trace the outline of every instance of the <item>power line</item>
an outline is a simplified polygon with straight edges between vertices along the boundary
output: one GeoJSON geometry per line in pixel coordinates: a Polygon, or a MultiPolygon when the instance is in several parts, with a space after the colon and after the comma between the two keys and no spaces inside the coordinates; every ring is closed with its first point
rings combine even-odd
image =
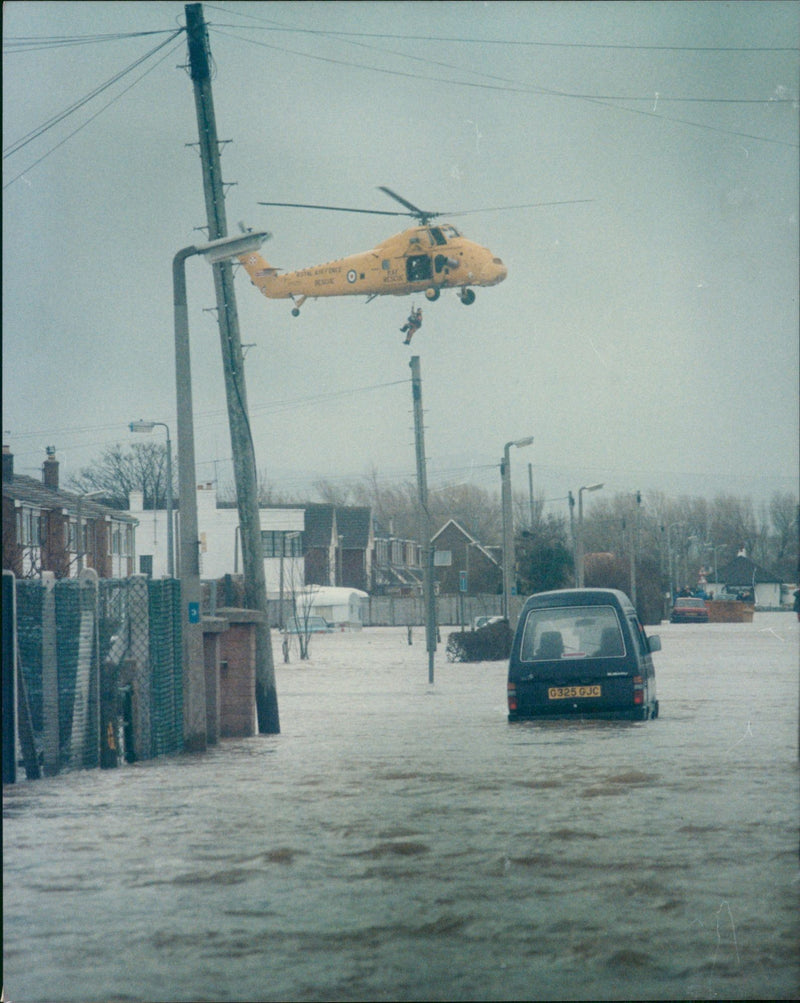
{"type": "Polygon", "coordinates": [[[157,46],[111,77],[86,95],[21,138],[3,151],[3,160],[12,155],[43,134],[51,128],[81,108],[94,98],[112,86],[140,65],[182,33],[182,28],[172,32],[169,38],[161,42],[157,46]]]}
{"type": "MultiPolygon", "coordinates": [[[[3,185],[4,191],[62,146],[99,116],[108,108],[119,100],[182,45],[182,40],[166,52],[162,58],[158,60],[118,94],[61,140],[3,185]]],[[[171,38],[147,55],[151,55],[181,32],[175,32],[171,38]]],[[[60,116],[59,121],[64,117],[60,116]]]]}
{"type": "MultiPolygon", "coordinates": [[[[444,36],[377,32],[363,32],[293,27],[282,25],[269,19],[207,4],[207,9],[219,11],[228,15],[234,13],[239,16],[262,22],[265,30],[278,32],[352,38],[366,38],[420,42],[493,45],[513,47],[536,47],[642,51],[672,51],[724,53],[740,52],[744,53],[765,52],[798,52],[798,46],[687,46],[656,44],[551,42],[516,39],[494,39],[486,37],[444,36]]],[[[209,27],[221,27],[209,22],[209,27]]],[[[229,27],[245,27],[239,24],[229,27]]]]}
{"type": "MultiPolygon", "coordinates": [[[[249,411],[279,411],[318,403],[337,398],[355,396],[359,394],[401,385],[406,385],[411,381],[407,378],[400,380],[351,388],[319,394],[250,406],[249,411]]],[[[119,425],[106,423],[97,425],[59,426],[57,430],[51,429],[42,429],[18,432],[14,431],[7,433],[18,439],[39,437],[48,438],[63,434],[75,434],[89,432],[98,432],[115,429],[119,425]]],[[[211,418],[218,417],[226,413],[224,409],[197,412],[196,419],[211,418]]]]}
{"type": "MultiPolygon", "coordinates": [[[[464,72],[503,84],[527,89],[533,92],[577,99],[599,101],[634,101],[652,104],[654,99],[653,93],[642,95],[616,94],[597,94],[563,91],[531,85],[527,87],[512,79],[467,68],[458,65],[405,52],[367,45],[359,42],[350,42],[356,46],[377,52],[383,55],[390,55],[459,72],[464,72]]],[[[678,97],[658,94],[658,103],[741,104],[773,104],[792,103],[793,99],[789,97],[752,98],[720,97],[678,97]]],[[[322,36],[340,34],[316,31],[311,33],[322,36]]],[[[358,67],[360,64],[346,64],[358,67]]]]}
{"type": "MultiPolygon", "coordinates": [[[[221,35],[249,44],[294,56],[365,71],[414,80],[445,84],[451,87],[464,87],[513,94],[535,94],[583,101],[610,108],[614,110],[718,133],[793,148],[800,144],[791,142],[662,114],[657,111],[626,107],[616,102],[632,100],[654,102],[654,94],[646,98],[608,97],[574,93],[533,85],[528,86],[499,78],[497,83],[485,83],[463,80],[352,62],[346,60],[290,49],[225,32],[215,28],[221,35]]],[[[768,99],[758,100],[745,99],[738,101],[731,99],[716,99],[712,101],[704,99],[677,99],[673,100],[695,100],[699,103],[752,103],[761,104],[790,103],[792,99],[779,98],[772,101],[768,99]]],[[[659,93],[656,97],[656,103],[666,100],[659,93]]]]}
{"type": "Polygon", "coordinates": [[[32,36],[6,37],[3,42],[3,49],[8,55],[26,52],[44,51],[48,49],[87,44],[102,43],[169,33],[174,34],[175,29],[164,29],[156,31],[146,31],[80,36],[32,36]]]}

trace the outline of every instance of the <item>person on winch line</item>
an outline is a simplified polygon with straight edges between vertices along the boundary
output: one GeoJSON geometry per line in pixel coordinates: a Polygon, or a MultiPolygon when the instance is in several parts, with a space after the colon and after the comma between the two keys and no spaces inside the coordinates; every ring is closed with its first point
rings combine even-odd
{"type": "Polygon", "coordinates": [[[413,336],[419,329],[422,323],[422,308],[412,308],[411,312],[405,324],[400,329],[401,333],[405,333],[406,337],[403,343],[409,344],[413,336]]]}

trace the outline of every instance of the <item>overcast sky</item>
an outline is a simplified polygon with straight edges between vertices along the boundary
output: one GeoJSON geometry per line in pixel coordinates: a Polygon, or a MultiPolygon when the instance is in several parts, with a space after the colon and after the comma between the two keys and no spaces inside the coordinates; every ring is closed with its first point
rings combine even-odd
{"type": "MultiPolygon", "coordinates": [[[[310,496],[314,479],[357,480],[373,468],[388,482],[415,478],[409,358],[420,355],[429,485],[466,482],[497,489],[504,443],[533,434],[534,446],[511,452],[514,488],[526,491],[531,462],[535,489],[558,509],[569,490],[603,480],[607,492],[660,490],[676,496],[734,494],[760,501],[775,491],[798,491],[798,54],[798,3],[204,3],[210,30],[215,103],[231,232],[239,219],[274,236],[263,250],[272,265],[291,270],[370,248],[405,225],[388,217],[267,208],[258,201],[297,201],[389,210],[395,207],[376,187],[385,184],[425,209],[448,212],[537,202],[593,201],[453,219],[462,231],[505,260],[509,278],[465,308],[452,291],[424,308],[424,325],[409,349],[399,332],[412,298],[310,300],[294,320],[289,301],[264,299],[237,269],[236,289],[257,464],[278,492],[310,496]]],[[[194,104],[182,34],[60,122],[34,134],[164,42],[185,22],[184,3],[12,3],[4,3],[3,116],[3,435],[21,472],[37,475],[48,444],[56,447],[64,475],[77,471],[109,445],[134,441],[126,425],[138,417],[168,422],[176,439],[171,263],[175,251],[204,237],[205,216],[194,104]]],[[[188,260],[198,481],[233,483],[211,269],[200,259],[188,260]]]]}

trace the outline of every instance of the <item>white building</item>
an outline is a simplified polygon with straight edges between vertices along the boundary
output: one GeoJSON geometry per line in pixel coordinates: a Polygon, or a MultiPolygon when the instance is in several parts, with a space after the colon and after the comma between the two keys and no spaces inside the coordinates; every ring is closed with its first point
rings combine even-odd
{"type": "MultiPolygon", "coordinates": [[[[267,592],[269,598],[279,598],[282,583],[285,593],[304,586],[303,538],[305,513],[302,507],[266,507],[259,510],[267,592]]],[[[243,569],[237,507],[219,507],[215,487],[209,483],[197,487],[198,536],[200,543],[200,575],[202,579],[217,580],[228,574],[241,574],[243,569]]],[[[128,514],[139,520],[136,538],[138,571],[156,578],[164,577],[168,574],[167,514],[164,509],[144,509],[142,492],[135,491],[130,493],[128,514]]],[[[178,567],[179,511],[174,512],[174,539],[176,576],[178,567]]]]}

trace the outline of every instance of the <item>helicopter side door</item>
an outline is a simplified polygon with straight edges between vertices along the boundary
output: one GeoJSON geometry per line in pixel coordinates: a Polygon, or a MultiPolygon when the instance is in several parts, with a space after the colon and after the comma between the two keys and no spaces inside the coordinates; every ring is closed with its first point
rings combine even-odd
{"type": "Polygon", "coordinates": [[[430,254],[409,254],[406,259],[406,277],[408,282],[412,283],[428,281],[432,280],[433,270],[430,254]]]}
{"type": "Polygon", "coordinates": [[[442,253],[447,244],[447,238],[440,227],[431,227],[411,239],[412,243],[418,246],[414,249],[418,253],[411,253],[406,256],[406,277],[408,282],[419,282],[432,281],[435,276],[439,278],[443,270],[452,263],[446,254],[442,253]],[[430,253],[422,253],[422,249],[419,245],[424,242],[426,237],[431,249],[430,253]]]}

